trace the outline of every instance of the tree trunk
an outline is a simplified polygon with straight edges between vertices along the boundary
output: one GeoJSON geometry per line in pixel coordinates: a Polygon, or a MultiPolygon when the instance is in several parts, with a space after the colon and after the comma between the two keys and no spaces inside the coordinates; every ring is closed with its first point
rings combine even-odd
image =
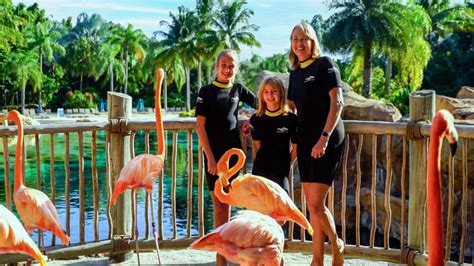
{"type": "Polygon", "coordinates": [[[114,90],[113,84],[114,80],[114,77],[112,64],[110,65],[109,65],[110,81],[110,86],[109,90],[113,92],[114,90]]]}
{"type": "Polygon", "coordinates": [[[186,81],[186,111],[189,111],[190,109],[190,71],[189,67],[185,65],[186,81]]]}
{"type": "Polygon", "coordinates": [[[372,45],[371,41],[367,40],[365,41],[364,42],[364,68],[363,74],[364,76],[362,96],[367,97],[371,94],[371,84],[372,86],[371,73],[372,62],[371,51],[371,45],[372,45]]]}
{"type": "Polygon", "coordinates": [[[81,71],[80,78],[80,90],[82,93],[82,88],[83,78],[83,74],[81,71]]]}
{"type": "Polygon", "coordinates": [[[202,63],[200,60],[198,63],[198,70],[197,68],[198,74],[197,79],[198,77],[197,84],[197,89],[198,91],[201,87],[201,80],[202,78],[201,73],[202,63]]]}
{"type": "Polygon", "coordinates": [[[387,58],[386,66],[385,77],[385,89],[387,96],[390,94],[390,83],[392,72],[392,62],[390,54],[387,58]]]}
{"type": "Polygon", "coordinates": [[[212,66],[208,66],[207,69],[207,84],[210,84],[211,82],[211,78],[212,66]]]}
{"type": "Polygon", "coordinates": [[[128,62],[129,58],[128,53],[128,47],[126,47],[125,52],[126,53],[125,56],[125,77],[124,90],[124,94],[127,94],[128,80],[128,62]]]}
{"type": "Polygon", "coordinates": [[[167,99],[167,73],[165,70],[164,73],[163,90],[162,88],[163,92],[164,104],[163,108],[166,110],[168,110],[167,99]]]}
{"type": "Polygon", "coordinates": [[[22,114],[25,115],[25,96],[26,86],[27,80],[23,80],[25,81],[22,81],[22,85],[21,98],[21,102],[22,114]]]}
{"type": "MultiPolygon", "coordinates": [[[[40,46],[39,51],[39,65],[41,76],[43,75],[42,65],[43,63],[43,59],[42,50],[40,46]]],[[[39,102],[40,104],[42,97],[42,88],[39,88],[38,104],[39,102]]]]}

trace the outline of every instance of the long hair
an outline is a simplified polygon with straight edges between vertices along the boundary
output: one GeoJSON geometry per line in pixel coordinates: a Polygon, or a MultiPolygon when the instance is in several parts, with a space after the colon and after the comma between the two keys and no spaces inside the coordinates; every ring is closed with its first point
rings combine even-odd
{"type": "Polygon", "coordinates": [[[271,86],[271,87],[279,90],[281,96],[280,103],[280,108],[284,116],[288,113],[286,99],[285,90],[282,82],[278,77],[274,76],[270,76],[270,77],[265,78],[261,83],[259,87],[258,98],[258,108],[256,114],[257,116],[261,116],[264,115],[267,108],[266,104],[264,100],[263,95],[264,87],[267,85],[271,86]]]}
{"type": "Polygon", "coordinates": [[[299,61],[295,53],[293,52],[291,44],[292,40],[291,40],[293,32],[298,28],[311,40],[312,45],[311,58],[317,59],[321,56],[321,52],[318,40],[314,30],[312,26],[308,23],[304,21],[302,21],[293,28],[290,37],[290,53],[288,57],[290,64],[292,69],[296,69],[299,65],[299,61]]]}

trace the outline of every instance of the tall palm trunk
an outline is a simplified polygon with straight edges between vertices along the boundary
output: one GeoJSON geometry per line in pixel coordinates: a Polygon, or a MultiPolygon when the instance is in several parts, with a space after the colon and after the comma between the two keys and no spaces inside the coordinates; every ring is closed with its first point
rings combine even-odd
{"type": "Polygon", "coordinates": [[[211,66],[207,66],[207,84],[210,84],[211,82],[211,76],[212,68],[211,66]]]}
{"type": "Polygon", "coordinates": [[[190,70],[188,66],[186,65],[185,64],[186,81],[186,111],[189,111],[190,109],[190,70]]]}
{"type": "Polygon", "coordinates": [[[164,71],[164,77],[162,86],[163,94],[164,104],[163,108],[166,110],[168,110],[167,101],[167,71],[164,71]]]}
{"type": "Polygon", "coordinates": [[[25,115],[25,96],[27,80],[26,79],[22,81],[21,98],[21,102],[22,114],[25,115]]]}
{"type": "Polygon", "coordinates": [[[388,55],[387,59],[385,75],[385,90],[387,94],[387,97],[390,93],[390,83],[392,72],[392,62],[391,57],[392,56],[388,55]]]}
{"type": "Polygon", "coordinates": [[[198,91],[201,87],[202,79],[201,73],[202,63],[200,60],[198,63],[198,70],[197,68],[198,74],[197,85],[197,89],[198,91]]]}
{"type": "Polygon", "coordinates": [[[125,75],[124,92],[122,93],[127,94],[128,80],[128,62],[129,58],[128,51],[128,47],[126,47],[125,52],[125,75]]]}
{"type": "Polygon", "coordinates": [[[113,67],[111,63],[109,66],[110,81],[110,85],[109,90],[113,92],[114,90],[114,83],[113,85],[114,80],[113,67]]]}
{"type": "Polygon", "coordinates": [[[83,85],[82,87],[83,81],[83,74],[81,71],[80,78],[80,89],[81,93],[82,91],[83,85]]]}
{"type": "MultiPolygon", "coordinates": [[[[43,73],[42,67],[43,61],[43,56],[41,46],[39,49],[39,67],[41,75],[42,77],[43,73]]],[[[38,103],[40,103],[42,99],[42,89],[40,88],[39,90],[38,103]]]]}
{"type": "Polygon", "coordinates": [[[371,76],[372,61],[371,50],[372,42],[369,40],[365,40],[364,43],[364,66],[363,74],[364,76],[362,96],[367,97],[371,94],[371,87],[372,83],[371,76]]]}

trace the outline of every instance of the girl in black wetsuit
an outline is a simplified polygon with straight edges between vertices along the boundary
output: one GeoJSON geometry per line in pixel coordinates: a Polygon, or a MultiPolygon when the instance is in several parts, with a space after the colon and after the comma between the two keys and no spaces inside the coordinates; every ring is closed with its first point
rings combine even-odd
{"type": "Polygon", "coordinates": [[[328,57],[321,57],[318,42],[313,28],[308,23],[302,22],[294,27],[291,33],[291,50],[289,58],[292,69],[290,76],[288,96],[289,107],[297,113],[298,156],[298,165],[307,201],[307,205],[310,212],[310,221],[315,231],[313,235],[313,260],[311,265],[323,265],[324,259],[324,239],[326,234],[331,241],[333,258],[333,265],[342,265],[344,260],[343,254],[344,243],[337,235],[334,220],[325,203],[328,191],[333,181],[341,157],[344,139],[344,127],[340,116],[343,108],[342,85],[338,66],[328,57]]]}
{"type": "Polygon", "coordinates": [[[287,110],[286,100],[284,87],[281,80],[277,77],[268,77],[260,85],[258,96],[259,106],[257,111],[250,119],[250,125],[255,152],[252,174],[262,176],[275,182],[288,192],[289,190],[289,175],[290,165],[296,160],[296,115],[287,110]]]}
{"type": "MultiPolygon", "coordinates": [[[[238,115],[239,103],[243,102],[255,108],[257,100],[255,95],[243,85],[237,83],[233,83],[238,66],[238,58],[235,51],[226,49],[222,51],[218,56],[215,68],[217,73],[214,81],[200,89],[196,105],[196,128],[200,143],[202,146],[205,154],[206,178],[208,186],[214,206],[214,227],[216,228],[229,220],[230,216],[230,209],[229,205],[221,203],[215,196],[213,192],[215,181],[218,179],[216,165],[221,156],[228,150],[232,148],[242,148],[239,135],[238,120],[238,115]]],[[[227,265],[224,256],[217,255],[216,265],[227,265]]],[[[236,164],[231,159],[230,165],[236,164]]]]}

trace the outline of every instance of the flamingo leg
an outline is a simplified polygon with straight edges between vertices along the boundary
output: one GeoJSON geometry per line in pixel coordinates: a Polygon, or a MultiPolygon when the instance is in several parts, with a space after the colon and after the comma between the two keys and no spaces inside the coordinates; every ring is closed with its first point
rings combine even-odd
{"type": "Polygon", "coordinates": [[[139,266],[140,264],[139,248],[138,237],[138,229],[137,224],[138,212],[137,208],[138,194],[136,191],[137,190],[132,190],[132,201],[135,201],[133,202],[132,203],[132,212],[135,213],[134,226],[134,233],[136,246],[137,262],[139,266]]]}
{"type": "Polygon", "coordinates": [[[158,233],[157,235],[154,219],[153,198],[152,193],[153,195],[153,191],[152,190],[149,194],[151,210],[152,230],[155,242],[157,254],[158,261],[158,265],[161,265],[161,260],[159,248],[158,239],[158,233]]]}
{"type": "Polygon", "coordinates": [[[43,255],[46,255],[44,240],[44,234],[43,230],[39,229],[39,231],[41,242],[41,251],[43,255]]]}

